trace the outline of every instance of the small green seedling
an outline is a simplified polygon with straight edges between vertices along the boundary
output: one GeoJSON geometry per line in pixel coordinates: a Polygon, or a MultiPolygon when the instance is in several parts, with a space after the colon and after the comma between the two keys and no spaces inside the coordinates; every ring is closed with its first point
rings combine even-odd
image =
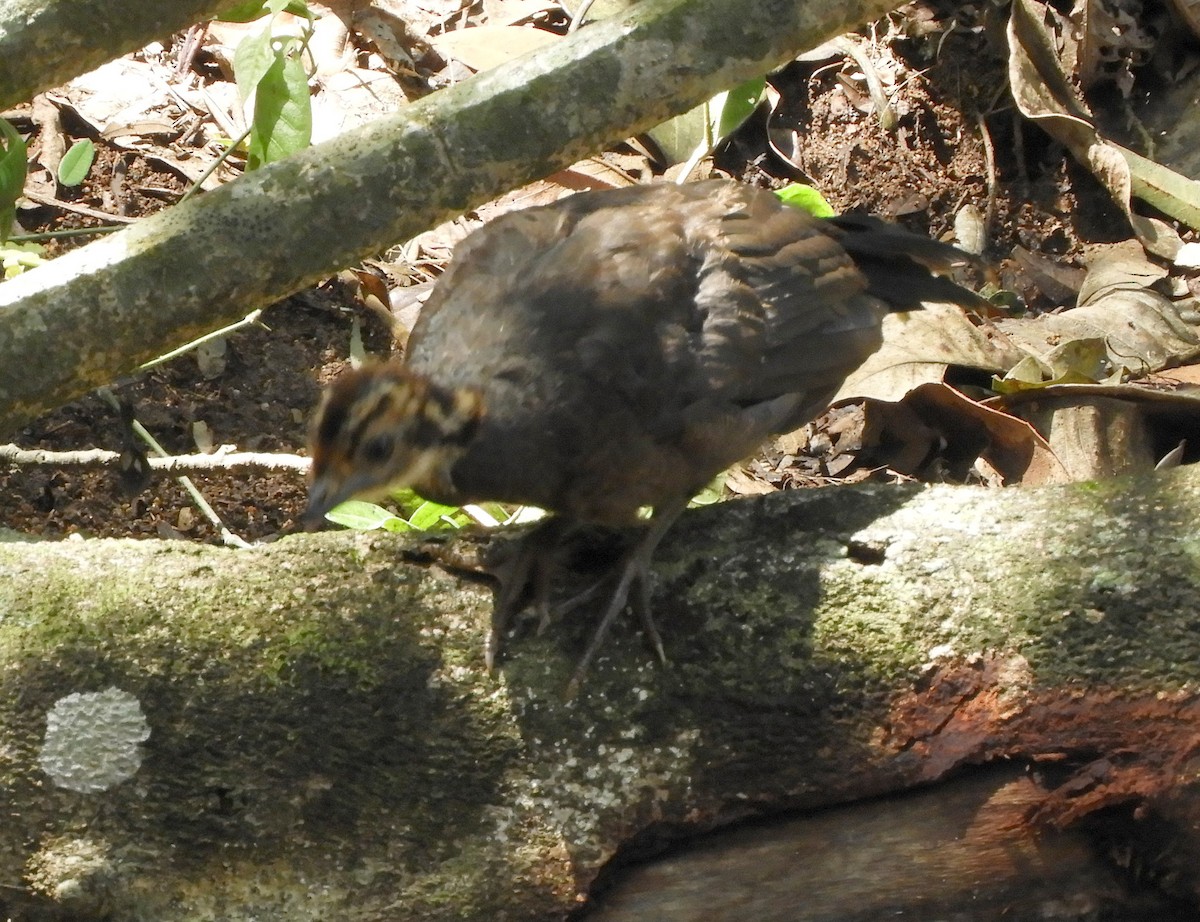
{"type": "MultiPolygon", "coordinates": [[[[311,142],[312,116],[307,74],[303,58],[313,31],[314,16],[306,5],[284,0],[269,0],[259,6],[259,13],[270,16],[263,32],[248,36],[239,43],[234,55],[234,75],[243,103],[253,97],[253,112],[248,147],[247,169],[253,169],[283,158],[308,146],[311,142]],[[274,19],[283,10],[296,11],[308,21],[301,36],[274,34],[274,19]]],[[[235,12],[242,12],[250,6],[245,4],[235,12]]]]}
{"type": "Polygon", "coordinates": [[[530,507],[518,507],[514,512],[498,503],[489,503],[482,505],[450,506],[425,500],[411,490],[399,490],[391,497],[400,509],[400,515],[373,503],[353,500],[340,504],[325,515],[328,520],[355,530],[366,531],[380,529],[393,532],[454,530],[473,524],[489,527],[528,522],[545,514],[530,507]]]}
{"type": "Polygon", "coordinates": [[[44,263],[43,248],[35,243],[17,243],[12,241],[0,244],[0,269],[5,280],[21,274],[44,263]]]}

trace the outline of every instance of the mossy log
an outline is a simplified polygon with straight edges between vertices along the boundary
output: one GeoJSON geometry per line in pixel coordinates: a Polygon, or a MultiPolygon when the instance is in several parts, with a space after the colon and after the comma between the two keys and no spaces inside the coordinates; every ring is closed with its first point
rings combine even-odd
{"type": "MultiPolygon", "coordinates": [[[[656,558],[653,603],[671,662],[656,664],[632,618],[618,626],[578,696],[563,694],[591,624],[582,608],[542,633],[514,636],[496,673],[485,672],[481,653],[492,601],[486,585],[423,563],[429,544],[381,534],[319,533],[244,551],[152,541],[0,542],[0,784],[8,814],[0,830],[0,910],[10,919],[235,920],[562,920],[605,883],[599,919],[853,919],[953,905],[961,918],[1048,918],[1133,898],[1121,874],[1133,867],[1194,912],[1200,807],[1195,767],[1200,738],[1200,476],[1188,469],[1168,474],[1030,490],[869,486],[790,492],[688,512],[656,558]],[[634,873],[612,869],[737,822],[727,858],[682,871],[657,859],[634,873]],[[770,858],[757,858],[754,819],[788,814],[802,827],[770,858]],[[1099,819],[1131,839],[1095,848],[1099,819]],[[1134,829],[1155,831],[1155,847],[1139,850],[1134,829]],[[975,841],[985,858],[949,859],[975,841]],[[926,797],[907,811],[892,798],[926,797]]],[[[471,551],[478,539],[456,538],[450,547],[471,551]]]]}

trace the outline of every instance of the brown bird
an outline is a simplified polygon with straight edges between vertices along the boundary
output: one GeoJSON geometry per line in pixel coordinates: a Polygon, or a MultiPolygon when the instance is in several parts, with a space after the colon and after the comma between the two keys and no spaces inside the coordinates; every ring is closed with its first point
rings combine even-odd
{"type": "Polygon", "coordinates": [[[586,193],[499,217],[464,240],[413,327],[404,362],[372,365],[342,375],[327,391],[313,431],[310,500],[305,520],[316,523],[339,502],[407,486],[431,500],[452,504],[489,500],[538,506],[558,514],[501,585],[485,654],[490,668],[507,623],[566,523],[632,524],[643,507],[653,507],[651,523],[621,562],[607,607],[575,675],[580,681],[607,630],[630,597],[662,654],[646,602],[647,568],[655,547],[691,497],[722,470],[754,452],[767,437],[795,429],[823,410],[846,377],[881,345],[881,318],[890,310],[918,307],[922,300],[979,301],[978,297],[929,271],[968,260],[960,251],[872,218],[848,216],[825,220],[784,204],[770,192],[719,179],[690,185],[660,184],[586,193]]]}

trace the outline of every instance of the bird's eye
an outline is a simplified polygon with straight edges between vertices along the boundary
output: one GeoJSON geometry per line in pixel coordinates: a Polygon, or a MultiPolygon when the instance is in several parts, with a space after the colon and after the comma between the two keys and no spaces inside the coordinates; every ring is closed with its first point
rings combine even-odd
{"type": "Polygon", "coordinates": [[[363,444],[360,453],[362,458],[367,462],[373,464],[381,464],[387,461],[392,455],[395,445],[394,437],[389,434],[380,434],[372,437],[363,444]]]}

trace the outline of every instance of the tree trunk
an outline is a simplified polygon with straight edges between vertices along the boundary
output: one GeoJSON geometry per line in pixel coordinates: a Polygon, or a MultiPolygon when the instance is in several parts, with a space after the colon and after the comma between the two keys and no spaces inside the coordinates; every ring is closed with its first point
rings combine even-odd
{"type": "MultiPolygon", "coordinates": [[[[1184,471],[1037,490],[869,486],[786,493],[688,512],[656,559],[654,605],[671,665],[655,664],[631,619],[616,629],[578,697],[563,694],[591,626],[581,610],[539,636],[515,636],[494,676],[481,663],[491,598],[483,586],[422,563],[432,546],[380,534],[302,535],[249,551],[130,541],[0,542],[0,784],[10,809],[0,835],[0,906],[13,919],[561,920],[601,881],[598,919],[727,919],[984,918],[1169,918],[1200,903],[1196,761],[1200,738],[1200,547],[1193,532],[1200,508],[1200,474],[1184,471]],[[736,822],[742,827],[680,854],[676,843],[736,822]],[[629,872],[616,867],[666,849],[670,856],[629,872]],[[790,826],[752,822],[786,813],[790,826]]],[[[468,553],[485,539],[459,537],[437,554],[468,553]]]]}

